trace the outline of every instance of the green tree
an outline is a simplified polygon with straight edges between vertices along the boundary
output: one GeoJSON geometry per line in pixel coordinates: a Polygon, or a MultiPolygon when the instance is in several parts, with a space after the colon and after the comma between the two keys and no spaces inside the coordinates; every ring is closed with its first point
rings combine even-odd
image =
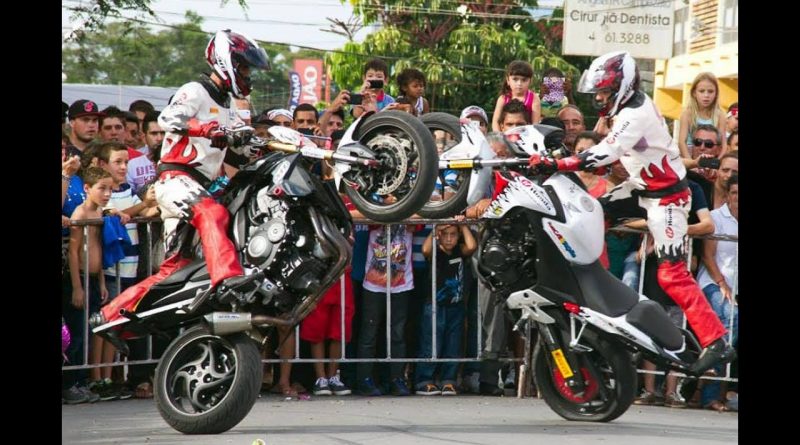
{"type": "Polygon", "coordinates": [[[123,84],[154,86],[178,86],[195,77],[201,71],[206,69],[206,64],[202,56],[209,37],[200,28],[202,20],[198,15],[190,11],[186,16],[186,23],[157,33],[151,32],[146,25],[135,22],[116,22],[108,24],[102,31],[87,32],[84,38],[66,47],[62,52],[63,70],[67,77],[67,81],[76,83],[123,84]]]}
{"type": "MultiPolygon", "coordinates": [[[[74,6],[67,7],[71,12],[71,16],[72,20],[81,23],[81,29],[76,32],[75,39],[80,40],[86,37],[86,33],[91,33],[106,27],[108,18],[122,18],[122,11],[136,12],[138,17],[156,19],[156,14],[150,7],[152,0],[90,0],[74,6]]],[[[247,7],[246,0],[237,0],[237,3],[246,11],[247,7]]],[[[221,6],[226,4],[231,0],[220,0],[221,6]]]]}
{"type": "MultiPolygon", "coordinates": [[[[325,60],[331,68],[333,80],[342,87],[355,88],[361,84],[363,63],[369,58],[375,56],[386,56],[392,78],[404,68],[414,67],[424,71],[427,81],[426,96],[434,110],[456,113],[469,104],[481,105],[491,114],[504,77],[504,67],[514,59],[529,60],[538,76],[547,66],[554,66],[577,78],[578,69],[551,50],[557,43],[547,39],[549,27],[538,27],[526,8],[535,7],[536,1],[499,1],[483,4],[475,2],[462,3],[451,0],[349,0],[366,25],[380,21],[384,27],[366,37],[363,43],[347,42],[339,53],[329,53],[325,60]]],[[[398,89],[394,81],[388,88],[390,94],[397,95],[398,89]]],[[[535,77],[532,87],[538,89],[539,79],[535,77]]]]}
{"type": "MultiPolygon", "coordinates": [[[[86,33],[85,38],[70,44],[62,51],[63,71],[71,83],[120,84],[176,87],[196,78],[202,72],[210,71],[204,57],[205,49],[212,34],[201,30],[202,18],[192,11],[187,11],[186,23],[154,33],[147,26],[134,21],[109,23],[103,30],[86,33]]],[[[260,100],[271,95],[287,96],[288,80],[287,54],[289,48],[273,45],[262,45],[271,60],[272,70],[266,72],[254,71],[254,92],[260,95],[260,100]]]]}

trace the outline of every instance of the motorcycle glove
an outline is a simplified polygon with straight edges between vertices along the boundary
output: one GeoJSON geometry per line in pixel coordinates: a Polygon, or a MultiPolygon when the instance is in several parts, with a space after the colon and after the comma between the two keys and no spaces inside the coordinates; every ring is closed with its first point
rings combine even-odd
{"type": "Polygon", "coordinates": [[[190,124],[187,133],[188,136],[193,137],[203,137],[211,140],[211,146],[216,148],[225,149],[228,145],[228,138],[224,131],[220,127],[217,121],[212,121],[204,124],[190,124]]]}
{"type": "Polygon", "coordinates": [[[537,153],[530,156],[529,163],[529,168],[532,174],[551,174],[558,171],[558,166],[557,162],[553,159],[548,157],[544,157],[537,153]]]}

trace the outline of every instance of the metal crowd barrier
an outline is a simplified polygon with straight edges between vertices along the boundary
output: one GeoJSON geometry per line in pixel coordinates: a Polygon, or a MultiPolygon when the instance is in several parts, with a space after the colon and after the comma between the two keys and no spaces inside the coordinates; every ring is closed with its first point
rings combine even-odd
{"type": "MultiPolygon", "coordinates": [[[[299,325],[295,327],[295,342],[294,359],[262,359],[262,363],[327,363],[333,361],[340,363],[354,363],[365,362],[382,363],[403,362],[449,363],[456,362],[482,362],[482,320],[481,305],[477,303],[476,325],[477,341],[477,353],[475,357],[452,358],[437,358],[437,339],[436,321],[437,307],[436,298],[432,298],[432,335],[431,358],[392,357],[391,347],[391,247],[390,224],[380,224],[364,219],[354,219],[355,224],[384,225],[386,232],[387,271],[386,290],[386,357],[366,358],[347,358],[345,344],[345,282],[343,277],[339,279],[340,293],[341,353],[341,357],[320,359],[308,358],[299,358],[300,346],[299,325]]],[[[118,352],[115,361],[110,363],[88,364],[89,346],[89,328],[84,330],[84,348],[83,352],[84,364],[80,365],[73,364],[62,366],[62,371],[114,366],[127,366],[158,363],[158,359],[152,358],[152,336],[147,336],[147,360],[120,360],[118,352]]],[[[431,267],[431,294],[436,296],[436,271],[437,239],[435,226],[440,224],[471,225],[481,224],[479,220],[429,219],[413,218],[402,222],[402,224],[419,224],[432,225],[433,238],[431,267]]],[[[88,242],[88,229],[90,225],[102,225],[103,219],[92,219],[80,221],[73,221],[72,226],[83,226],[85,243],[83,247],[84,261],[87,271],[89,267],[88,242]]],[[[738,289],[738,236],[722,235],[706,235],[698,238],[737,242],[736,259],[736,271],[733,289],[738,289]]],[[[147,244],[152,247],[152,224],[161,222],[160,218],[133,218],[131,222],[146,224],[147,244]]],[[[608,229],[612,231],[638,233],[643,234],[642,245],[647,246],[647,231],[627,228],[621,226],[608,229]]],[[[84,307],[85,321],[89,316],[89,274],[84,277],[85,300],[84,307]]],[[[737,382],[738,378],[731,377],[729,363],[724,377],[703,376],[699,378],[706,380],[719,380],[737,382]]],[[[642,293],[647,255],[643,255],[640,267],[639,286],[639,293],[642,293]]],[[[496,360],[503,362],[529,362],[527,357],[501,357],[496,360]]],[[[149,254],[146,259],[148,272],[152,273],[153,249],[148,248],[149,254]]],[[[732,303],[728,339],[732,342],[734,306],[732,303]]],[[[664,375],[665,371],[650,371],[639,368],[638,373],[648,373],[664,375]]],[[[119,265],[117,262],[117,288],[120,288],[119,265]]],[[[691,242],[686,256],[691,258],[691,242]]],[[[686,377],[685,373],[672,373],[677,376],[686,377]]],[[[530,354],[530,345],[526,345],[526,353],[530,354]]],[[[682,324],[686,327],[685,316],[682,324]]],[[[523,391],[518,391],[520,398],[523,391]]],[[[690,260],[686,265],[690,268],[690,260]]],[[[145,241],[140,240],[140,245],[145,241]]]]}

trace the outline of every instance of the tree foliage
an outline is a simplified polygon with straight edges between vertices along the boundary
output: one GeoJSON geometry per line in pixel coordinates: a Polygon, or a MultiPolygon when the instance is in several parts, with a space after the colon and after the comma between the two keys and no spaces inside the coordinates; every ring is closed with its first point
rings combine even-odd
{"type": "Polygon", "coordinates": [[[63,70],[67,77],[67,81],[76,83],[123,84],[153,86],[178,86],[195,77],[207,67],[202,54],[209,38],[200,28],[202,20],[196,13],[188,12],[186,16],[186,23],[155,33],[151,32],[146,25],[135,22],[116,22],[108,24],[102,31],[87,32],[82,39],[62,50],[63,70]]]}
{"type": "MultiPolygon", "coordinates": [[[[201,29],[202,18],[188,10],[185,23],[155,33],[145,25],[135,22],[111,22],[102,30],[86,33],[85,38],[68,45],[62,51],[63,71],[69,83],[115,84],[176,87],[196,78],[201,73],[210,71],[203,55],[211,35],[201,29]]],[[[285,96],[288,82],[287,74],[288,48],[269,45],[262,45],[270,58],[273,69],[267,72],[255,71],[253,75],[255,90],[263,96],[274,94],[285,96]]]]}
{"type": "MultiPolygon", "coordinates": [[[[535,1],[506,1],[464,2],[449,0],[349,0],[355,11],[360,14],[365,24],[381,22],[384,27],[366,37],[363,43],[347,42],[340,53],[329,53],[326,58],[336,84],[346,88],[356,88],[361,84],[364,63],[372,56],[385,56],[392,79],[404,68],[414,67],[424,72],[427,80],[426,96],[435,110],[457,113],[465,106],[473,104],[482,105],[490,114],[504,78],[504,69],[511,60],[521,59],[531,63],[536,74],[531,87],[537,89],[545,67],[556,67],[574,78],[578,73],[577,68],[559,56],[560,51],[560,29],[554,29],[554,25],[535,21],[526,8],[535,6],[535,1]],[[556,32],[559,38],[553,39],[556,32]]],[[[400,91],[393,80],[388,89],[390,94],[397,95],[400,91]]]]}
{"type": "MultiPolygon", "coordinates": [[[[80,28],[72,37],[79,41],[85,38],[86,34],[98,31],[106,27],[108,23],[108,18],[122,18],[122,11],[136,12],[138,16],[151,18],[152,19],[156,18],[155,12],[150,7],[152,0],[90,0],[67,8],[71,11],[71,16],[72,20],[80,23],[80,28]]],[[[237,0],[237,3],[246,11],[247,7],[246,0],[237,0]]],[[[221,6],[226,4],[231,0],[220,0],[221,6]]]]}

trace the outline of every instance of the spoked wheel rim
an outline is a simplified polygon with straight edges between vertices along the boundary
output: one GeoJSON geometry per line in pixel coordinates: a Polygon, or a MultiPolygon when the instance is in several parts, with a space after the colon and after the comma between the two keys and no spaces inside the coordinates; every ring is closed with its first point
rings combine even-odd
{"type": "MultiPolygon", "coordinates": [[[[468,187],[467,182],[471,174],[471,170],[465,169],[438,170],[436,186],[430,201],[425,206],[434,210],[448,205],[449,201],[457,198],[460,194],[462,187],[468,187]]],[[[444,133],[450,137],[442,141],[436,138],[437,151],[441,154],[446,153],[460,142],[449,131],[442,129],[435,129],[444,133]]]]}
{"type": "Polygon", "coordinates": [[[218,406],[227,396],[235,381],[238,359],[234,347],[226,340],[216,336],[208,335],[194,339],[182,347],[175,355],[169,366],[166,376],[165,386],[168,402],[178,411],[186,415],[199,415],[209,412],[218,406]]]}
{"type": "Polygon", "coordinates": [[[553,370],[552,377],[558,393],[566,402],[573,404],[579,413],[589,415],[602,412],[608,408],[609,404],[616,402],[617,384],[611,365],[599,354],[590,352],[581,354],[581,367],[579,371],[583,377],[584,391],[580,394],[575,394],[567,385],[557,368],[553,370]]]}
{"type": "Polygon", "coordinates": [[[366,146],[370,148],[380,162],[379,166],[360,173],[366,175],[371,182],[368,187],[360,192],[365,198],[375,202],[373,195],[377,195],[382,199],[390,195],[398,202],[409,196],[417,176],[419,156],[415,144],[409,136],[397,131],[387,131],[381,127],[379,127],[370,131],[364,139],[366,146]]]}

